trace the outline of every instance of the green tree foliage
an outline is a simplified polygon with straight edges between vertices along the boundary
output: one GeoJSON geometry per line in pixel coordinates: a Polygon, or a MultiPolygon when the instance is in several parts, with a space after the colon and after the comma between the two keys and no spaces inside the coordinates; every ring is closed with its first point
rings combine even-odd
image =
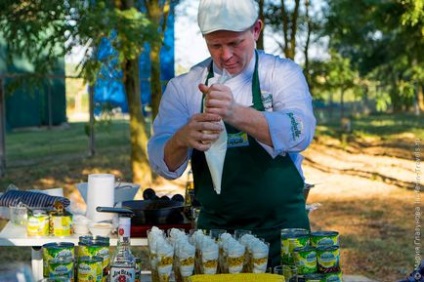
{"type": "Polygon", "coordinates": [[[79,66],[79,75],[92,85],[98,77],[100,68],[102,64],[118,58],[118,63],[108,64],[123,72],[122,80],[129,105],[131,145],[131,161],[134,183],[150,182],[150,168],[148,164],[146,146],[148,137],[144,126],[145,122],[141,109],[138,58],[147,42],[154,44],[162,41],[157,32],[157,27],[148,17],[145,13],[141,12],[135,1],[129,0],[88,1],[74,0],[57,1],[53,0],[7,0],[0,3],[0,33],[7,45],[9,60],[16,56],[23,56],[31,60],[35,67],[34,71],[28,75],[40,77],[51,73],[54,66],[53,62],[59,57],[63,57],[76,46],[85,48],[85,54],[79,66]],[[107,38],[118,55],[112,54],[99,60],[96,55],[96,51],[101,41],[107,38]]]}
{"type": "MultiPolygon", "coordinates": [[[[330,51],[330,59],[326,61],[313,61],[312,64],[310,73],[311,83],[313,86],[312,91],[329,93],[329,102],[331,106],[335,101],[334,94],[340,91],[340,116],[342,119],[345,115],[344,110],[344,96],[347,90],[355,90],[359,85],[359,74],[351,66],[350,60],[341,56],[340,54],[334,51],[330,51]]],[[[330,106],[330,117],[333,114],[330,106]]]]}
{"type": "Polygon", "coordinates": [[[352,67],[358,69],[362,77],[371,79],[379,82],[383,91],[387,91],[390,96],[391,107],[395,111],[408,110],[413,104],[417,97],[422,94],[422,88],[424,83],[423,74],[423,65],[417,62],[424,62],[424,46],[422,0],[416,1],[403,1],[399,0],[387,1],[376,1],[364,0],[356,1],[354,6],[349,0],[328,0],[329,8],[327,16],[328,22],[326,31],[330,38],[330,47],[335,49],[343,56],[350,58],[352,67]]]}

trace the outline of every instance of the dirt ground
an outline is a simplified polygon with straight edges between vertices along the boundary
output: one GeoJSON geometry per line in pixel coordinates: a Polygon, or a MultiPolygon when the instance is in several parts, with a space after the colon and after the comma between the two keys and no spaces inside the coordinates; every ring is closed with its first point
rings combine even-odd
{"type": "Polygon", "coordinates": [[[342,269],[345,274],[359,274],[367,276],[379,281],[397,281],[409,275],[412,270],[414,261],[414,245],[413,241],[417,218],[413,216],[416,207],[423,207],[420,198],[414,191],[420,175],[420,161],[414,160],[414,151],[422,146],[412,135],[399,136],[397,140],[387,143],[377,140],[357,141],[343,145],[337,139],[315,141],[304,153],[304,173],[307,183],[315,184],[308,199],[309,204],[320,204],[321,206],[310,214],[311,224],[312,229],[331,229],[339,231],[341,240],[341,255],[342,269]]]}
{"type": "MultiPolygon", "coordinates": [[[[327,139],[313,142],[309,148],[301,153],[304,157],[303,168],[306,183],[315,185],[310,192],[310,199],[323,198],[373,198],[386,195],[390,192],[401,192],[407,190],[413,190],[417,177],[415,169],[416,163],[414,159],[414,153],[415,139],[410,136],[406,138],[399,136],[405,148],[393,148],[388,144],[373,142],[363,143],[355,142],[351,144],[343,145],[336,139],[327,139]]],[[[185,176],[173,181],[164,181],[155,185],[156,192],[160,195],[172,195],[176,193],[183,193],[186,179],[185,176]]]]}
{"type": "Polygon", "coordinates": [[[400,189],[413,189],[417,175],[415,171],[415,162],[413,158],[413,151],[415,142],[413,138],[405,142],[409,146],[405,149],[393,148],[384,144],[374,143],[368,143],[362,147],[358,147],[362,144],[357,142],[343,146],[335,139],[315,142],[301,155],[304,155],[304,173],[307,183],[316,184],[315,188],[311,190],[311,195],[327,195],[337,197],[356,197],[360,198],[367,197],[377,197],[383,194],[400,189]]]}

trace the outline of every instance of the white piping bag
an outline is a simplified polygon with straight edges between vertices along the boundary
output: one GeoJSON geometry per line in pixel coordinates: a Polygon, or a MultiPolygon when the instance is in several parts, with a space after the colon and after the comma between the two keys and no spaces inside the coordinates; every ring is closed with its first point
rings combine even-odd
{"type": "MultiPolygon", "coordinates": [[[[221,119],[220,123],[223,128],[223,130],[220,134],[219,138],[217,139],[205,153],[206,160],[208,165],[213,183],[214,189],[217,194],[221,194],[221,186],[223,170],[227,147],[227,134],[224,123],[221,119]]],[[[223,68],[223,72],[217,83],[220,84],[224,84],[227,80],[231,78],[231,75],[223,68]]]]}

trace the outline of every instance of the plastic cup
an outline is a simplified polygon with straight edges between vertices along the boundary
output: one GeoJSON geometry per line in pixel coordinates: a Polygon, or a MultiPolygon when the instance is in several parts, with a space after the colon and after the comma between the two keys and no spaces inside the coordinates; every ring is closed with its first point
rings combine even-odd
{"type": "Polygon", "coordinates": [[[298,282],[298,276],[297,267],[294,265],[278,265],[273,268],[273,272],[274,274],[283,275],[286,280],[287,281],[294,282],[298,282]]]}
{"type": "Polygon", "coordinates": [[[236,229],[233,236],[236,240],[240,239],[243,235],[248,234],[252,234],[252,231],[250,230],[240,229],[236,229]]]}
{"type": "Polygon", "coordinates": [[[10,209],[10,218],[11,222],[17,225],[24,226],[28,225],[27,224],[28,218],[27,209],[26,207],[18,206],[12,206],[8,209],[10,209]]]}
{"type": "Polygon", "coordinates": [[[212,238],[216,241],[218,241],[220,238],[221,234],[228,232],[224,229],[211,229],[209,233],[210,237],[212,238]]]}

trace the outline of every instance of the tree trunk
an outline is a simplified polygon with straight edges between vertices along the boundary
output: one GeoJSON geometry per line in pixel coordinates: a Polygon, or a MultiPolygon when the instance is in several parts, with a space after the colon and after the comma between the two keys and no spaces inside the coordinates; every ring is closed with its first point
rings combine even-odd
{"type": "Polygon", "coordinates": [[[5,110],[5,94],[4,90],[3,83],[4,80],[0,77],[0,177],[2,177],[5,175],[6,167],[6,146],[5,142],[6,126],[5,117],[6,119],[5,110]]]}
{"type": "Polygon", "coordinates": [[[281,13],[283,32],[283,36],[284,42],[283,51],[285,55],[286,58],[290,58],[289,41],[289,14],[286,9],[284,0],[281,0],[281,13]]]}
{"type": "Polygon", "coordinates": [[[138,59],[125,61],[122,67],[124,74],[123,82],[129,108],[130,125],[131,165],[133,183],[139,184],[143,187],[150,187],[152,182],[151,171],[148,160],[147,151],[147,145],[148,137],[145,128],[145,121],[142,112],[141,106],[138,59]]]}
{"type": "MultiPolygon", "coordinates": [[[[264,31],[265,27],[264,25],[262,32],[261,32],[259,37],[257,41],[257,49],[264,50],[264,31]]],[[[264,0],[260,0],[258,1],[259,9],[259,20],[260,18],[265,25],[264,10],[264,0]]]]}
{"type": "Polygon", "coordinates": [[[294,60],[296,51],[296,42],[297,28],[299,15],[300,1],[301,0],[295,0],[295,7],[293,12],[291,26],[290,45],[290,59],[294,60]]]}
{"type": "Polygon", "coordinates": [[[151,67],[151,80],[150,85],[151,89],[152,111],[152,120],[157,116],[158,110],[162,94],[162,88],[160,76],[160,52],[166,27],[166,24],[171,7],[171,1],[167,0],[162,1],[158,0],[147,1],[145,0],[144,2],[146,6],[148,15],[150,20],[157,25],[159,35],[163,39],[159,42],[155,42],[151,43],[150,55],[151,67]]]}
{"type": "Polygon", "coordinates": [[[95,131],[94,124],[95,126],[94,107],[94,89],[92,85],[88,85],[89,101],[89,131],[88,129],[89,135],[89,147],[88,156],[92,158],[95,154],[96,147],[95,146],[95,131]]]}
{"type": "Polygon", "coordinates": [[[160,43],[156,44],[152,44],[150,52],[151,70],[151,78],[150,84],[151,90],[152,112],[152,121],[156,117],[162,95],[162,89],[160,75],[160,51],[161,47],[160,43]]]}
{"type": "Polygon", "coordinates": [[[341,88],[340,99],[340,119],[343,119],[344,117],[344,94],[345,92],[343,88],[341,88]]]}
{"type": "Polygon", "coordinates": [[[424,112],[424,84],[419,84],[418,82],[417,89],[417,97],[418,107],[420,111],[420,112],[424,112]]]}
{"type": "Polygon", "coordinates": [[[309,0],[305,0],[305,15],[307,23],[307,33],[305,45],[304,50],[304,56],[305,60],[304,67],[304,73],[308,83],[310,83],[311,80],[309,72],[309,48],[312,31],[312,25],[311,20],[309,14],[309,0]]]}
{"type": "Polygon", "coordinates": [[[285,57],[294,60],[295,56],[297,27],[297,23],[299,16],[300,0],[295,0],[295,5],[292,13],[289,12],[285,4],[285,0],[281,0],[281,15],[283,28],[284,46],[283,50],[285,57]]]}

